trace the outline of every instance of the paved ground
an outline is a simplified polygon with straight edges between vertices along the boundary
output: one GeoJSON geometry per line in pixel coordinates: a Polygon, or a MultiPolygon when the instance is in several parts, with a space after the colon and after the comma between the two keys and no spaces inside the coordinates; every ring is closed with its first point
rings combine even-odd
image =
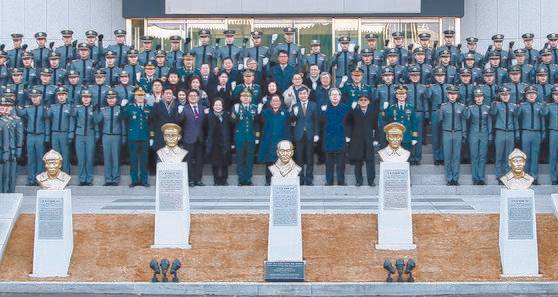
{"type": "MultiPolygon", "coordinates": [[[[154,297],[159,297],[194,296],[192,295],[141,295],[119,294],[72,294],[68,293],[64,294],[24,294],[4,293],[0,293],[1,297],[44,297],[91,297],[95,296],[104,297],[135,297],[139,296],[154,297]]],[[[483,294],[481,295],[477,294],[472,295],[420,295],[420,297],[434,296],[437,297],[503,297],[558,297],[558,295],[548,294],[483,294]]],[[[388,297],[384,295],[371,295],[377,297],[388,297]]],[[[203,295],[205,296],[220,297],[216,295],[203,295]]],[[[281,297],[287,297],[289,296],[281,295],[281,297]]],[[[389,297],[393,297],[396,295],[390,295],[389,297]]],[[[409,297],[409,294],[404,296],[409,297]]],[[[231,296],[230,294],[225,297],[231,296]]]]}

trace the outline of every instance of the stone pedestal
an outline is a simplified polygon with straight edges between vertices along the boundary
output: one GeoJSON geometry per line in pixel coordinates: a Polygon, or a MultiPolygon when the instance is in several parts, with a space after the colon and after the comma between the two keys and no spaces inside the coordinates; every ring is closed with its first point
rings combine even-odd
{"type": "Polygon", "coordinates": [[[0,195],[0,263],[3,257],[4,252],[9,240],[12,229],[16,222],[19,215],[19,211],[23,198],[23,194],[19,193],[4,193],[0,195]]]}
{"type": "Polygon", "coordinates": [[[265,265],[265,281],[304,281],[304,267],[302,242],[300,192],[299,177],[272,177],[269,219],[268,250],[268,256],[265,265]]]}
{"type": "Polygon", "coordinates": [[[553,212],[555,216],[555,217],[558,221],[558,194],[551,194],[551,198],[553,206],[553,212]]]}
{"type": "Polygon", "coordinates": [[[534,195],[534,191],[530,189],[524,190],[518,190],[502,189],[500,201],[500,215],[499,242],[502,271],[501,277],[540,277],[539,271],[535,204],[534,195]]]}
{"type": "Polygon", "coordinates": [[[68,276],[68,270],[73,250],[73,234],[72,215],[71,190],[68,189],[64,190],[37,190],[35,225],[33,263],[33,271],[30,277],[64,277],[68,276]]]}
{"type": "Polygon", "coordinates": [[[413,241],[413,235],[411,205],[410,178],[410,168],[408,162],[380,162],[380,168],[378,218],[378,242],[375,247],[381,250],[411,250],[417,248],[413,241]]]}
{"type": "Polygon", "coordinates": [[[171,248],[190,249],[189,239],[190,229],[190,213],[187,162],[175,163],[165,163],[161,162],[157,164],[156,185],[156,204],[155,221],[154,244],[150,247],[155,248],[171,248]]]}

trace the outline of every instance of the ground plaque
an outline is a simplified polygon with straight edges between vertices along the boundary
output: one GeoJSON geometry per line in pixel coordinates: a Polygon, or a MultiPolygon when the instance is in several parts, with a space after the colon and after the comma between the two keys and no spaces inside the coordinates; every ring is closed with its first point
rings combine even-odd
{"type": "Polygon", "coordinates": [[[156,203],[155,222],[154,243],[151,248],[174,248],[189,249],[190,219],[189,193],[188,184],[188,171],[186,162],[172,163],[161,162],[157,164],[156,187],[156,203]]]}

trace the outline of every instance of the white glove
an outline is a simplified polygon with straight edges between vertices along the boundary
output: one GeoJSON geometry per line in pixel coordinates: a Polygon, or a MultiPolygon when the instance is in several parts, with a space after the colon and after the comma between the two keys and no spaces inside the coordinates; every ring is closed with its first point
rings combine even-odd
{"type": "Polygon", "coordinates": [[[149,146],[153,146],[154,141],[155,140],[151,139],[149,141],[149,146]]]}
{"type": "Polygon", "coordinates": [[[322,105],[321,108],[321,110],[325,112],[327,109],[327,105],[322,105]]]}
{"type": "Polygon", "coordinates": [[[312,89],[315,90],[317,89],[317,83],[318,82],[314,81],[312,83],[312,89]]]}
{"type": "Polygon", "coordinates": [[[267,100],[267,96],[264,96],[262,99],[262,101],[264,104],[267,103],[268,99],[267,100]]]}
{"type": "Polygon", "coordinates": [[[298,110],[299,112],[298,106],[294,106],[293,108],[293,112],[296,117],[298,114],[298,110]]]}
{"type": "Polygon", "coordinates": [[[389,103],[388,102],[384,102],[383,107],[384,111],[385,110],[389,107],[389,103]]]}
{"type": "Polygon", "coordinates": [[[301,48],[300,51],[303,56],[305,53],[305,48],[301,48]]]}
{"type": "Polygon", "coordinates": [[[243,64],[238,64],[237,69],[241,71],[242,69],[243,71],[244,65],[243,64]]]}
{"type": "Polygon", "coordinates": [[[373,141],[373,146],[378,146],[379,142],[378,144],[378,141],[373,141]]]}
{"type": "Polygon", "coordinates": [[[266,66],[268,64],[269,60],[269,58],[265,57],[262,59],[263,65],[264,66],[266,66]]]}
{"type": "Polygon", "coordinates": [[[345,140],[347,143],[350,142],[351,138],[347,137],[345,137],[345,140]]]}
{"type": "Polygon", "coordinates": [[[275,43],[276,39],[277,41],[278,35],[278,34],[272,34],[271,43],[275,43]]]}
{"type": "Polygon", "coordinates": [[[123,106],[127,105],[128,101],[127,99],[123,99],[121,102],[121,106],[123,106]]]}
{"type": "Polygon", "coordinates": [[[357,107],[357,103],[355,100],[354,103],[353,101],[351,105],[353,110],[357,107]]]}
{"type": "Polygon", "coordinates": [[[263,103],[259,103],[257,107],[257,113],[260,114],[263,109],[263,103]]]}
{"type": "Polygon", "coordinates": [[[232,82],[231,83],[231,89],[234,90],[236,86],[236,82],[234,81],[232,82]]]}
{"type": "Polygon", "coordinates": [[[348,80],[348,75],[347,77],[346,75],[342,77],[341,84],[345,84],[348,80]]]}
{"type": "Polygon", "coordinates": [[[182,113],[183,109],[184,111],[184,107],[185,106],[182,105],[178,106],[178,113],[182,113]]]}
{"type": "Polygon", "coordinates": [[[234,105],[234,109],[235,113],[239,113],[240,107],[239,103],[235,103],[234,105]]]}
{"type": "Polygon", "coordinates": [[[412,144],[413,146],[417,144],[417,140],[412,140],[412,144]]]}
{"type": "Polygon", "coordinates": [[[209,108],[205,108],[204,110],[204,114],[207,114],[205,115],[209,114],[210,109],[209,108]]]}
{"type": "Polygon", "coordinates": [[[257,138],[255,141],[255,144],[259,144],[259,140],[257,138]]]}
{"type": "Polygon", "coordinates": [[[236,147],[233,145],[231,145],[231,149],[234,149],[236,147]]]}
{"type": "Polygon", "coordinates": [[[316,135],[313,137],[313,141],[316,142],[320,141],[319,140],[319,136],[317,135],[316,135]]]}

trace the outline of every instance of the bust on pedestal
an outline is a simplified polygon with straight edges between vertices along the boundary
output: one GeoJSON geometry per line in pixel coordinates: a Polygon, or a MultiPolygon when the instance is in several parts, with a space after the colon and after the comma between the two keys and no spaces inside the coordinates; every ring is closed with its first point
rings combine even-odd
{"type": "Polygon", "coordinates": [[[268,252],[267,261],[265,261],[265,274],[264,279],[267,281],[304,281],[304,267],[302,241],[300,194],[300,181],[298,176],[301,169],[292,159],[294,152],[294,146],[290,141],[284,140],[277,143],[277,153],[278,159],[274,165],[268,167],[272,175],[270,201],[268,247],[268,252]]]}
{"type": "Polygon", "coordinates": [[[538,248],[537,239],[536,216],[534,192],[530,187],[534,180],[534,178],[524,172],[524,168],[527,158],[526,154],[516,148],[509,154],[508,161],[512,171],[499,178],[507,188],[501,190],[500,207],[500,219],[499,242],[502,271],[502,277],[540,277],[538,263],[538,248]]]}
{"type": "Polygon", "coordinates": [[[188,177],[188,167],[184,159],[188,152],[178,146],[181,136],[181,127],[173,123],[166,123],[161,128],[166,146],[157,151],[158,161],[156,171],[156,203],[155,222],[154,243],[151,248],[174,248],[189,249],[190,217],[188,177]]]}
{"type": "Polygon", "coordinates": [[[73,249],[73,234],[72,217],[71,190],[65,188],[70,180],[70,176],[61,171],[62,163],[62,156],[54,150],[51,150],[44,155],[43,159],[45,166],[46,172],[39,174],[36,178],[39,184],[42,189],[37,191],[34,244],[33,267],[32,277],[63,277],[68,275],[68,270],[73,249]]]}
{"type": "Polygon", "coordinates": [[[378,152],[381,158],[380,167],[379,198],[378,221],[378,242],[375,249],[394,250],[410,250],[416,248],[413,239],[411,205],[410,178],[410,167],[407,161],[410,155],[410,152],[401,147],[405,126],[400,123],[395,122],[385,125],[384,130],[388,143],[387,147],[378,152]]]}

